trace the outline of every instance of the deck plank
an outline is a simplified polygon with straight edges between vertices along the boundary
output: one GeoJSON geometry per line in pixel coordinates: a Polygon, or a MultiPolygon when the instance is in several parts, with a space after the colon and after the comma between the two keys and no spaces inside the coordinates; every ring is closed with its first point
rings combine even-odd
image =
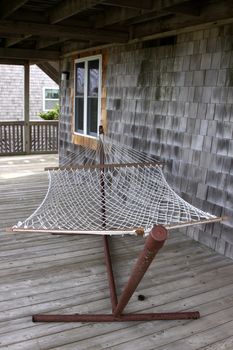
{"type": "MultiPolygon", "coordinates": [[[[0,274],[0,349],[19,350],[71,350],[98,350],[102,349],[121,350],[141,349],[146,350],[158,349],[171,350],[229,350],[233,348],[233,262],[185,236],[179,231],[172,233],[163,249],[159,254],[127,307],[129,312],[151,312],[193,310],[201,309],[201,320],[189,321],[168,321],[125,323],[93,324],[72,323],[62,324],[33,324],[30,317],[34,313],[72,313],[111,312],[101,237],[83,236],[66,236],[43,234],[14,234],[5,232],[4,227],[12,225],[28,216],[35,209],[46,193],[48,182],[46,172],[42,171],[45,166],[56,166],[57,157],[53,155],[39,156],[4,157],[0,158],[0,274]],[[138,294],[143,294],[147,298],[142,302],[137,300],[138,294]]],[[[110,240],[111,249],[118,292],[120,292],[128,278],[132,266],[143,244],[142,237],[115,237],[110,240]]]]}

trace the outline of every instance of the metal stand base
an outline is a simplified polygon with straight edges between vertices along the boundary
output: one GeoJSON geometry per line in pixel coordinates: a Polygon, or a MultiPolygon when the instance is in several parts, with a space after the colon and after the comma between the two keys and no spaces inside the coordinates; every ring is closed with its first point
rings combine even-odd
{"type": "Polygon", "coordinates": [[[171,313],[153,313],[131,314],[123,314],[117,317],[112,314],[97,314],[93,315],[89,314],[84,314],[56,315],[33,315],[33,322],[118,322],[141,321],[165,320],[169,320],[195,319],[201,318],[199,312],[175,312],[171,313]]]}
{"type": "Polygon", "coordinates": [[[106,263],[112,308],[112,314],[85,314],[55,315],[36,315],[32,316],[32,321],[35,322],[118,322],[141,321],[168,320],[195,319],[201,318],[198,311],[188,312],[145,313],[137,314],[122,314],[123,311],[153,260],[158,251],[162,248],[167,237],[167,230],[162,226],[154,226],[147,239],[143,250],[139,256],[131,275],[118,302],[115,285],[107,236],[104,236],[104,243],[105,263],[106,263]]]}

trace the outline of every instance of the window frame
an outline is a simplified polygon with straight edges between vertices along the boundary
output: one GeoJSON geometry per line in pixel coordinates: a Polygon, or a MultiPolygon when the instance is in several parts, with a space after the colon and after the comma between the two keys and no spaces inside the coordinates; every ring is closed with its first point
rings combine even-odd
{"type": "Polygon", "coordinates": [[[59,98],[55,100],[58,100],[58,104],[59,104],[60,96],[60,90],[58,86],[58,88],[52,87],[43,87],[43,111],[46,112],[50,111],[52,109],[50,108],[51,109],[46,109],[45,107],[46,103],[44,103],[48,100],[52,100],[52,101],[56,99],[50,99],[45,97],[45,94],[46,90],[58,90],[59,94],[59,98]]]}
{"type": "Polygon", "coordinates": [[[102,81],[102,55],[92,55],[94,56],[90,56],[77,59],[74,60],[74,92],[73,111],[74,109],[73,118],[73,133],[80,136],[92,138],[96,139],[99,135],[99,128],[101,117],[101,103],[102,81]],[[98,93],[98,97],[97,120],[97,131],[96,135],[91,135],[87,133],[87,107],[88,85],[88,61],[92,61],[99,59],[99,70],[98,93]],[[76,98],[76,83],[77,85],[76,76],[76,64],[81,62],[84,63],[84,102],[83,111],[84,109],[83,116],[83,133],[79,132],[75,130],[76,118],[75,100],[76,98]]]}

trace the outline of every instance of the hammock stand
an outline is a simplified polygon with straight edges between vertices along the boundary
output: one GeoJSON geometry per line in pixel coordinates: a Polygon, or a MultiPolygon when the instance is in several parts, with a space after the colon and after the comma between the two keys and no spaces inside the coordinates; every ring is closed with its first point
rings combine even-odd
{"type": "Polygon", "coordinates": [[[145,242],[144,248],[140,254],[131,274],[118,301],[115,284],[107,235],[103,235],[103,241],[105,258],[105,262],[107,270],[110,296],[112,308],[112,314],[73,314],[61,315],[57,314],[51,315],[40,314],[32,316],[33,322],[117,322],[140,321],[168,320],[197,319],[201,316],[198,311],[186,312],[176,312],[154,313],[123,313],[124,310],[134,292],[142,279],[157,253],[163,246],[167,238],[167,230],[162,226],[158,225],[153,227],[145,242]]]}
{"type": "MultiPolygon", "coordinates": [[[[167,229],[160,225],[155,225],[152,229],[146,240],[144,248],[139,255],[138,259],[118,301],[116,290],[116,286],[112,266],[111,256],[109,247],[108,236],[104,234],[103,239],[105,262],[108,278],[109,290],[112,309],[112,314],[78,314],[60,315],[56,314],[52,315],[46,315],[40,314],[32,316],[32,321],[35,322],[116,322],[139,321],[169,320],[186,319],[196,319],[200,318],[200,314],[198,311],[186,312],[146,313],[136,314],[135,313],[123,314],[124,310],[131,298],[133,294],[159,250],[162,248],[167,238],[167,229]]],[[[104,152],[101,147],[100,158],[100,172],[101,170],[100,180],[102,203],[102,223],[103,231],[106,227],[105,198],[104,167],[104,152]]]]}
{"type": "MultiPolygon", "coordinates": [[[[64,166],[57,168],[48,168],[45,170],[61,170],[90,169],[97,169],[99,174],[100,192],[100,226],[94,231],[88,229],[84,231],[82,228],[69,230],[57,229],[48,229],[41,227],[31,229],[27,227],[22,228],[22,223],[18,226],[9,229],[14,232],[48,232],[54,234],[99,234],[103,236],[103,243],[106,267],[107,271],[110,297],[112,309],[112,313],[106,314],[47,314],[37,314],[32,316],[32,322],[117,322],[140,321],[169,320],[194,319],[200,318],[200,314],[198,311],[184,312],[136,313],[123,313],[124,310],[156,255],[163,246],[167,238],[167,234],[169,229],[180,227],[213,222],[218,222],[224,219],[212,215],[194,220],[169,224],[157,224],[152,227],[146,239],[143,249],[139,255],[136,263],[119,299],[116,292],[116,286],[112,266],[111,256],[108,239],[108,235],[120,234],[120,229],[109,231],[106,222],[106,184],[104,178],[106,168],[119,168],[126,167],[130,168],[145,167],[137,158],[137,163],[131,161],[127,164],[120,163],[104,164],[105,156],[103,144],[101,142],[100,157],[100,164],[95,164],[81,165],[68,167],[64,166]]],[[[141,227],[131,228],[127,227],[124,231],[124,234],[128,233],[142,235],[146,232],[141,227]]],[[[159,166],[160,163],[149,160],[145,166],[159,166]]]]}

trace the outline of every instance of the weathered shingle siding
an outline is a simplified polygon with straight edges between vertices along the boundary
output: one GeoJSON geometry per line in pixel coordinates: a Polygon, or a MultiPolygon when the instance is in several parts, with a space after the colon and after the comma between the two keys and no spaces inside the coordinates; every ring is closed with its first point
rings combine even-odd
{"type": "MultiPolygon", "coordinates": [[[[23,66],[0,65],[0,77],[1,75],[0,84],[0,120],[23,120],[24,96],[24,70],[23,66]]],[[[35,65],[30,66],[30,117],[37,120],[39,112],[43,112],[43,87],[54,88],[58,88],[58,85],[50,78],[39,68],[35,65]]]]}
{"type": "Polygon", "coordinates": [[[216,224],[205,225],[199,228],[193,227],[188,229],[189,235],[215,249],[225,255],[233,257],[233,103],[233,25],[218,28],[179,35],[175,45],[146,48],[142,48],[142,44],[114,48],[109,55],[109,62],[107,74],[107,95],[108,129],[112,137],[134,147],[159,156],[169,162],[165,170],[167,179],[172,188],[185,199],[196,206],[217,215],[226,215],[230,217],[224,225],[216,224]]]}
{"type": "MultiPolygon", "coordinates": [[[[156,155],[168,161],[165,171],[166,178],[173,189],[186,200],[198,207],[217,215],[226,215],[230,218],[223,224],[211,224],[198,227],[190,227],[187,231],[190,236],[229,257],[233,257],[233,95],[233,25],[227,25],[222,27],[179,35],[176,39],[176,44],[157,47],[144,48],[142,43],[125,46],[118,46],[108,50],[108,64],[106,82],[107,94],[106,107],[107,111],[108,131],[111,137],[133,147],[156,155]]],[[[70,59],[71,79],[67,87],[63,88],[62,95],[63,113],[61,121],[61,153],[75,148],[71,141],[71,131],[72,110],[71,103],[73,67],[72,59],[70,59]]],[[[68,60],[63,62],[64,67],[68,65],[68,60]]]]}

